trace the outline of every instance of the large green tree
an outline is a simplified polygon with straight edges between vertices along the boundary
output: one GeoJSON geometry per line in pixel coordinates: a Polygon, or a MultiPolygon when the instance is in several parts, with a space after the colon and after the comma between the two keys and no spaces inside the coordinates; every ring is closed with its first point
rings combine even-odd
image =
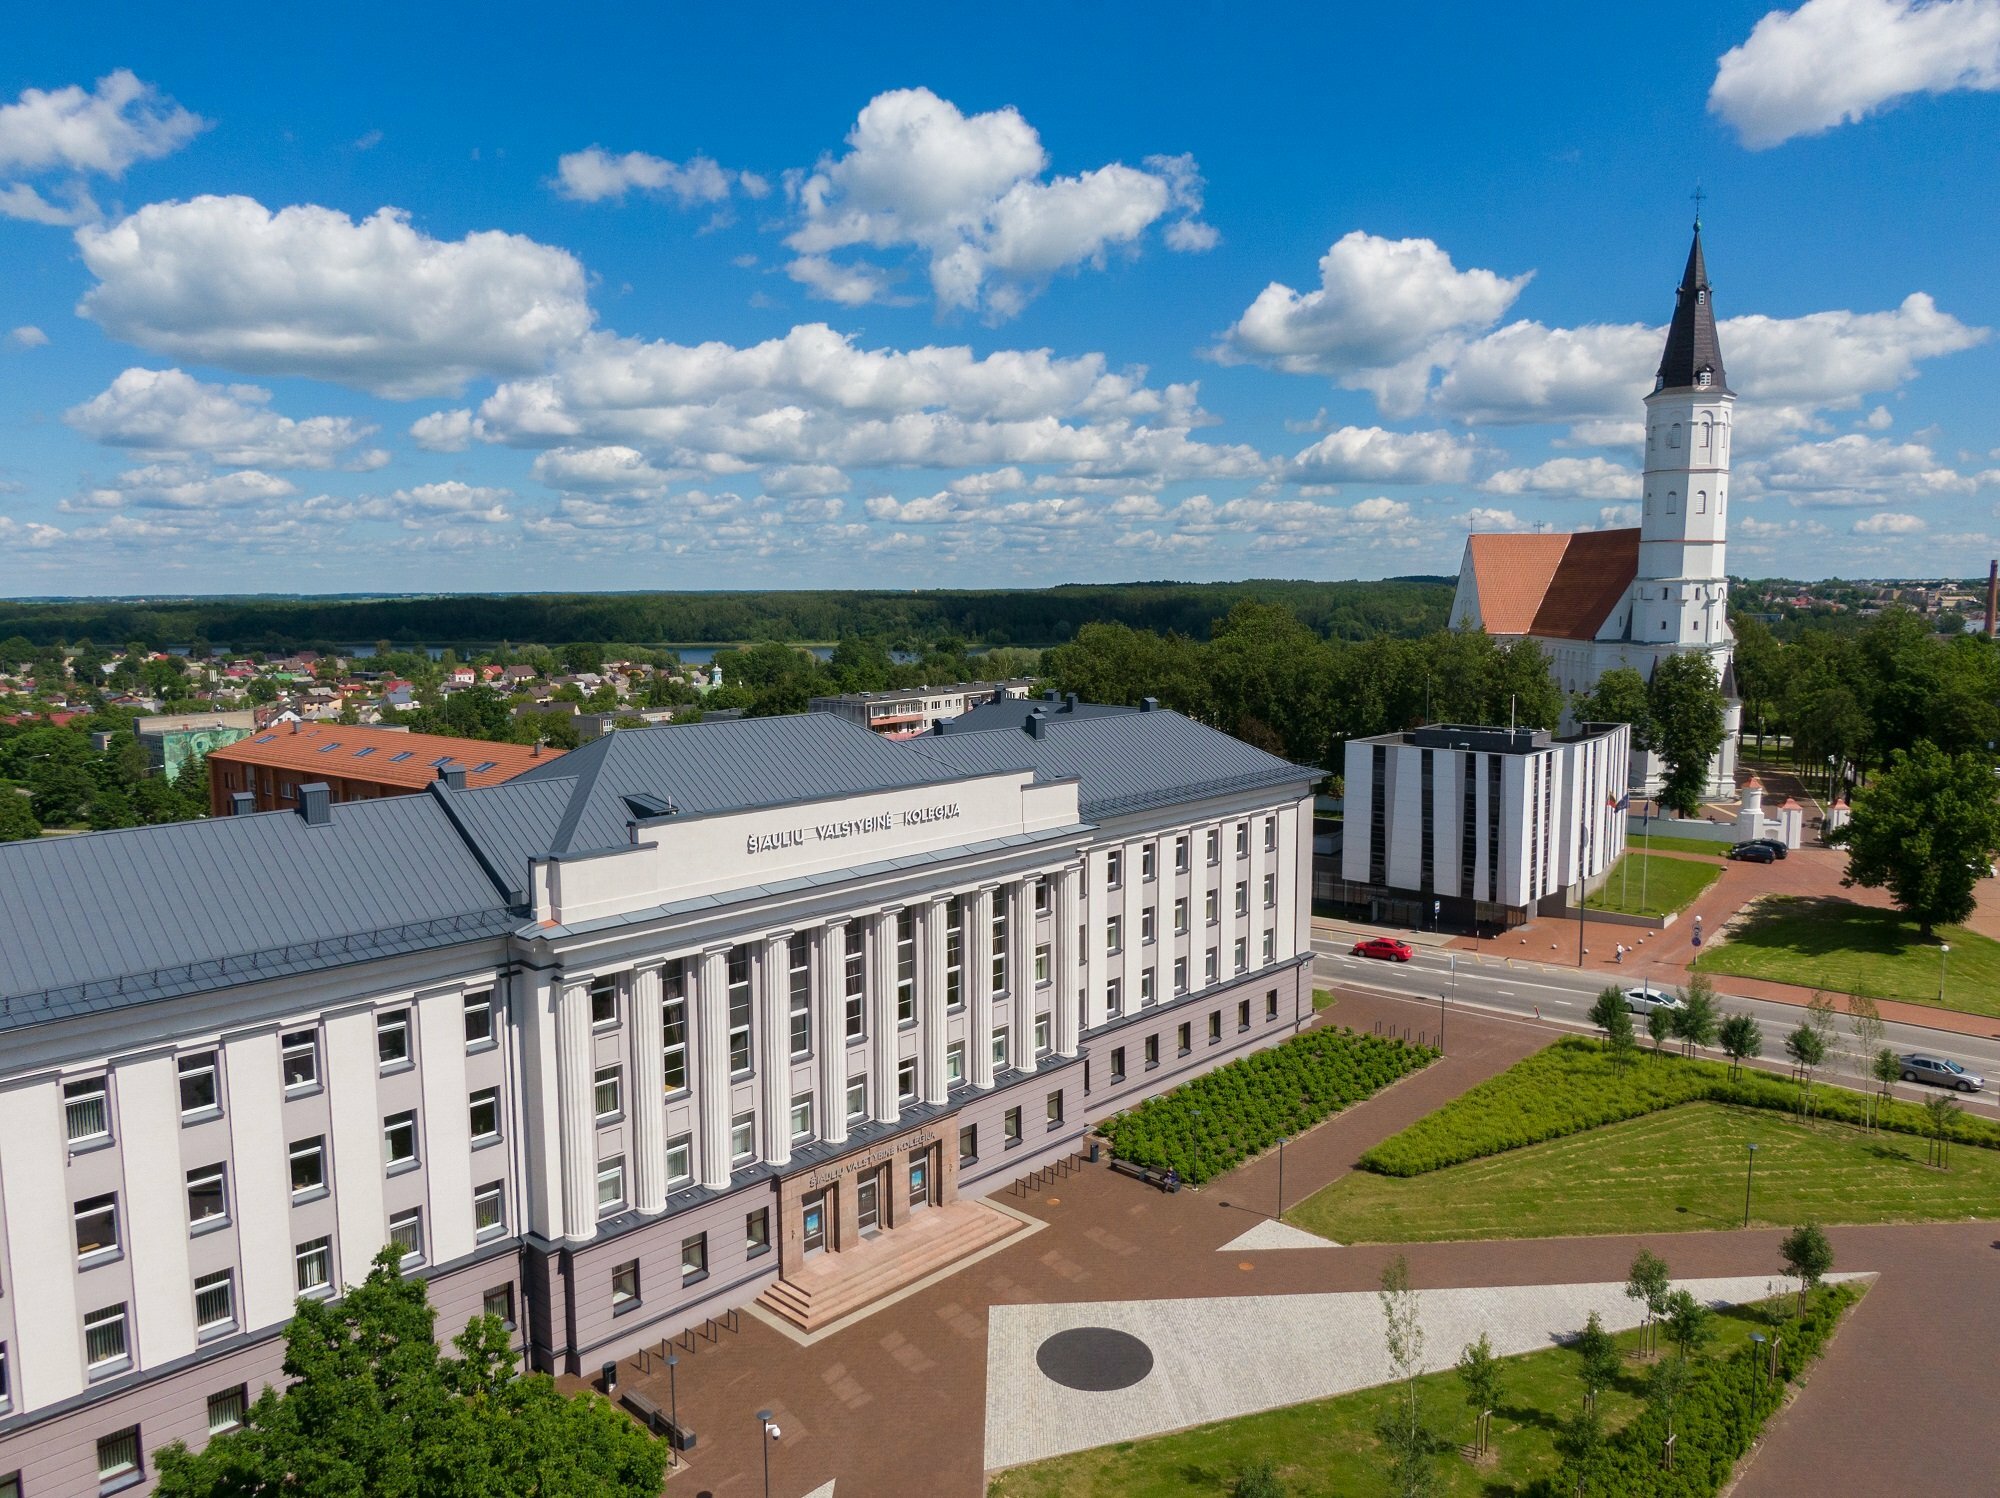
{"type": "Polygon", "coordinates": [[[1604,673],[1590,692],[1578,694],[1573,705],[1573,716],[1577,723],[1625,723],[1631,726],[1633,747],[1643,749],[1649,746],[1651,710],[1646,680],[1636,669],[1620,667],[1604,673]]]}
{"type": "Polygon", "coordinates": [[[1659,800],[1666,806],[1684,816],[1697,816],[1708,781],[1710,764],[1723,743],[1725,704],[1713,666],[1704,652],[1670,655],[1656,664],[1648,692],[1650,746],[1661,756],[1666,771],[1659,800]]]}
{"type": "Polygon", "coordinates": [[[266,1387],[237,1430],[215,1437],[197,1454],[176,1443],[158,1453],[160,1498],[626,1498],[658,1498],[667,1450],[598,1395],[564,1397],[545,1375],[516,1376],[504,1326],[495,1317],[476,1317],[454,1341],[457,1356],[442,1354],[434,1338],[435,1315],[421,1281],[402,1277],[395,1248],[384,1248],[366,1280],[337,1303],[303,1299],[286,1333],[285,1392],[266,1387]]]}
{"type": "Polygon", "coordinates": [[[1849,848],[1849,867],[1843,884],[1887,889],[1897,906],[1918,923],[1924,939],[1931,938],[1937,925],[1963,921],[1974,911],[1976,886],[2000,842],[2000,782],[1983,756],[1969,752],[1951,756],[1926,741],[1892,753],[1889,768],[1855,796],[1852,819],[1829,835],[1829,841],[1849,848]]]}

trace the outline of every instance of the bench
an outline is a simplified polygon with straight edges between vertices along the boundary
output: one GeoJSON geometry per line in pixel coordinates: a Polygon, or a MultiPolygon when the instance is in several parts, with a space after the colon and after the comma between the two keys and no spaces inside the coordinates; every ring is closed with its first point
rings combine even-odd
{"type": "Polygon", "coordinates": [[[1127,1161],[1114,1158],[1111,1162],[1112,1171],[1133,1177],[1168,1192],[1179,1190],[1179,1179],[1169,1171],[1143,1166],[1127,1161]]]}
{"type": "Polygon", "coordinates": [[[693,1431],[675,1424],[653,1399],[636,1392],[626,1392],[620,1401],[652,1434],[669,1442],[677,1451],[693,1450],[698,1439],[693,1431]]]}

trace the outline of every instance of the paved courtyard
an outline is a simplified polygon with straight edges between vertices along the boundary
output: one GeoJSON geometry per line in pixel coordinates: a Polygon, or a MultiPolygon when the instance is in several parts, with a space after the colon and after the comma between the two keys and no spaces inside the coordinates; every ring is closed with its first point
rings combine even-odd
{"type": "MultiPolygon", "coordinates": [[[[796,1498],[836,1481],[838,1493],[879,1498],[970,1498],[981,1493],[996,1430],[994,1459],[1116,1438],[1073,1402],[1047,1398],[1021,1366],[1021,1347],[1037,1334],[1091,1324],[1138,1334],[1156,1362],[1190,1355],[1134,1304],[1167,1302],[1188,1335],[1242,1338],[1271,1296],[1312,1297],[1318,1306],[1355,1294],[1369,1302],[1395,1246],[1306,1249],[1249,1247],[1232,1241],[1269,1225],[1277,1204],[1276,1160],[1266,1156],[1197,1191],[1169,1196],[1099,1166],[1004,1202],[1046,1223],[1045,1229],[805,1349],[752,1318],[680,1359],[680,1411],[701,1442],[668,1493],[750,1498],[764,1491],[759,1409],[770,1408],[784,1435],[770,1450],[772,1494],[796,1498]],[[1020,1410],[989,1419],[996,1357],[1020,1394],[1020,1410]]],[[[1945,1492],[2000,1492],[1992,1442],[1972,1430],[2000,1405],[2000,1254],[1994,1223],[1835,1229],[1839,1268],[1878,1271],[1881,1278],[1794,1406],[1780,1417],[1737,1490],[1741,1498],[1900,1490],[1910,1477],[1905,1436],[1926,1429],[1925,1484],[1945,1492]]],[[[1413,1245],[1404,1250],[1418,1290],[1619,1284],[1641,1245],[1663,1254],[1679,1278],[1779,1281],[1776,1231],[1413,1245]]],[[[1447,1058],[1289,1144],[1284,1167],[1291,1201],[1344,1173],[1365,1148],[1539,1046],[1547,1035],[1525,1025],[1454,1015],[1447,1058]]],[[[1335,1012],[1358,1029],[1409,1020],[1409,1005],[1349,995],[1335,1012]]],[[[1569,1290],[1539,1301],[1539,1336],[1596,1292],[1569,1290]]],[[[1531,1326],[1536,1315],[1507,1313],[1508,1296],[1492,1295],[1487,1327],[1531,1326]]],[[[1480,1298],[1431,1296],[1438,1310],[1480,1321],[1480,1298]]],[[[1441,1331],[1434,1353],[1447,1362],[1465,1338],[1441,1331]]],[[[1245,1357],[1240,1384],[1274,1377],[1245,1357]]],[[[664,1377],[637,1380],[664,1400],[664,1377]]]]}

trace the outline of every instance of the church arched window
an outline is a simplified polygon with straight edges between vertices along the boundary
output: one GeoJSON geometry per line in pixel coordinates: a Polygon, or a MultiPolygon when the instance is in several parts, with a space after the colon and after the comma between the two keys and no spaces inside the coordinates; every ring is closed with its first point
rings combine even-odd
{"type": "Polygon", "coordinates": [[[1669,490],[1666,496],[1666,513],[1671,515],[1677,513],[1677,495],[1675,491],[1669,490]]]}
{"type": "Polygon", "coordinates": [[[1697,491],[1694,513],[1699,514],[1705,514],[1707,510],[1706,497],[1706,491],[1697,491]]]}
{"type": "Polygon", "coordinates": [[[1680,425],[1676,422],[1670,427],[1668,439],[1668,448],[1677,450],[1680,446],[1680,425]]]}
{"type": "Polygon", "coordinates": [[[1713,440],[1713,425],[1712,421],[1706,419],[1700,424],[1699,435],[1699,450],[1705,454],[1711,452],[1713,440]]]}

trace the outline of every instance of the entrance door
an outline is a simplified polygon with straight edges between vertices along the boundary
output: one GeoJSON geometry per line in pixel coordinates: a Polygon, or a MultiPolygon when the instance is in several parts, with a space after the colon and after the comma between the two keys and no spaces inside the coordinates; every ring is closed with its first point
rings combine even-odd
{"type": "Polygon", "coordinates": [[[827,1210],[825,1193],[820,1193],[805,1199],[802,1205],[803,1241],[803,1254],[807,1259],[823,1251],[827,1248],[827,1210]]]}
{"type": "Polygon", "coordinates": [[[858,1231],[864,1235],[872,1234],[880,1227],[880,1177],[879,1172],[858,1180],[856,1184],[857,1217],[858,1231]]]}
{"type": "Polygon", "coordinates": [[[931,1203],[930,1150],[926,1149],[913,1151],[909,1159],[909,1205],[914,1210],[927,1206],[931,1203]]]}

